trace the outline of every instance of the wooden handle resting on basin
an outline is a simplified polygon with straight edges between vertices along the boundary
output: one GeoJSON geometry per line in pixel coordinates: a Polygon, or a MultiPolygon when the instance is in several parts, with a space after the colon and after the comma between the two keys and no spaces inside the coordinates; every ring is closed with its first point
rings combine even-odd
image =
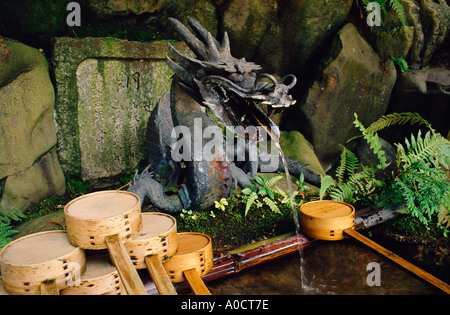
{"type": "Polygon", "coordinates": [[[442,290],[448,294],[450,294],[450,286],[444,282],[409,262],[392,252],[381,246],[375,242],[366,237],[362,235],[358,232],[352,229],[348,229],[343,231],[345,235],[346,235],[358,241],[359,241],[375,250],[379,253],[390,259],[401,266],[433,285],[442,290]]]}
{"type": "Polygon", "coordinates": [[[210,291],[208,289],[203,281],[200,277],[195,269],[188,269],[190,270],[185,270],[183,273],[191,288],[196,295],[211,295],[210,291]]]}

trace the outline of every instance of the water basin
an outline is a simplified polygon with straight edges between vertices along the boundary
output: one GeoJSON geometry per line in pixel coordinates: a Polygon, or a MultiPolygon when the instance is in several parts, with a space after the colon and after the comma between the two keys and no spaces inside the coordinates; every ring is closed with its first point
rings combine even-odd
{"type": "Polygon", "coordinates": [[[337,242],[325,242],[304,250],[304,278],[308,288],[302,288],[300,273],[300,261],[298,253],[247,269],[234,276],[213,281],[207,285],[213,295],[234,295],[238,294],[259,295],[276,295],[280,294],[289,295],[317,294],[322,295],[422,295],[442,294],[440,290],[423,281],[392,262],[363,245],[354,242],[349,239],[337,242]],[[366,279],[374,280],[374,269],[365,270],[370,262],[379,263],[380,277],[380,285],[369,286],[366,279]]]}

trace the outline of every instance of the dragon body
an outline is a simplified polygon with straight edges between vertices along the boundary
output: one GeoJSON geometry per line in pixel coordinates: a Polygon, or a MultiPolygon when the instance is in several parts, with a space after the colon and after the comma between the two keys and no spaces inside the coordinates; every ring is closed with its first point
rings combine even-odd
{"type": "MultiPolygon", "coordinates": [[[[230,153],[225,146],[216,145],[208,156],[203,155],[203,150],[211,144],[211,134],[205,135],[206,131],[223,134],[216,121],[226,130],[239,126],[243,128],[254,126],[261,128],[277,143],[279,138],[278,128],[259,106],[268,106],[269,111],[291,106],[296,103],[288,93],[297,81],[293,74],[278,80],[268,73],[256,74],[261,67],[244,59],[238,59],[231,56],[228,35],[225,33],[221,44],[195,20],[189,17],[188,21],[196,36],[177,20],[171,18],[170,21],[177,32],[193,52],[197,58],[184,56],[169,43],[168,47],[173,59],[167,57],[167,62],[175,73],[170,90],[159,101],[148,120],[146,139],[146,152],[148,167],[140,174],[136,174],[128,189],[139,196],[142,204],[146,196],[153,205],[163,211],[175,214],[183,209],[204,210],[210,208],[216,200],[230,196],[237,184],[243,187],[248,186],[256,174],[270,161],[276,161],[277,168],[271,171],[285,171],[279,155],[259,154],[256,158],[243,160],[243,156],[249,156],[249,146],[259,140],[257,136],[252,138],[244,135],[243,141],[246,145],[234,148],[230,153]]],[[[290,173],[298,176],[302,172],[306,180],[315,185],[320,184],[320,177],[298,162],[287,159],[287,165],[290,173]]]]}

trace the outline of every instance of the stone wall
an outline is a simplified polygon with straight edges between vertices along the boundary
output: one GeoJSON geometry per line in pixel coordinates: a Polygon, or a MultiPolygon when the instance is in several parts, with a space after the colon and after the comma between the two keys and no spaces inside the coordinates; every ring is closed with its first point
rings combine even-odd
{"type": "MultiPolygon", "coordinates": [[[[63,38],[56,38],[54,42],[53,59],[57,94],[55,112],[58,140],[58,150],[60,163],[65,173],[74,176],[81,176],[82,180],[93,182],[135,171],[144,157],[144,146],[146,125],[151,112],[159,98],[169,89],[173,73],[165,61],[168,51],[166,42],[150,43],[133,42],[109,38],[87,38],[83,39],[63,38]]],[[[181,52],[187,50],[183,43],[174,43],[181,52]]]]}

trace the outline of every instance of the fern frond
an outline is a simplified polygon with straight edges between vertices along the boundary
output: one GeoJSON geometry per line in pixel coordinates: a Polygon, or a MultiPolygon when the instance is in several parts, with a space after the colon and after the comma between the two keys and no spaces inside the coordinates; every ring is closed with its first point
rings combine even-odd
{"type": "Polygon", "coordinates": [[[363,135],[364,139],[366,140],[370,147],[377,156],[379,160],[381,168],[384,169],[388,166],[387,165],[386,163],[387,159],[383,150],[381,150],[381,143],[376,132],[368,132],[366,128],[364,126],[358,119],[358,117],[356,113],[354,113],[355,118],[354,122],[355,126],[359,128],[359,129],[363,135]]]}
{"type": "Polygon", "coordinates": [[[245,213],[245,217],[246,216],[249,210],[254,203],[258,198],[258,194],[256,192],[252,192],[247,198],[245,213]]]}
{"type": "Polygon", "coordinates": [[[340,164],[337,168],[336,173],[336,177],[338,178],[338,182],[340,183],[344,182],[345,175],[345,173],[348,177],[353,175],[356,169],[358,169],[360,166],[359,162],[357,158],[354,153],[344,147],[343,146],[343,151],[341,154],[340,164]]]}
{"type": "Polygon", "coordinates": [[[282,214],[279,208],[273,200],[268,197],[264,197],[263,200],[264,201],[266,205],[268,205],[272,212],[279,213],[277,214],[282,214]]]}
{"type": "Polygon", "coordinates": [[[271,187],[284,177],[285,176],[279,175],[273,177],[269,180],[268,180],[265,186],[267,187],[271,187]]]}
{"type": "Polygon", "coordinates": [[[333,187],[331,187],[330,190],[329,194],[332,200],[344,202],[350,202],[353,196],[354,192],[354,187],[352,184],[346,183],[333,187]]]}
{"type": "Polygon", "coordinates": [[[434,157],[439,155],[438,148],[439,142],[437,142],[435,137],[432,136],[430,130],[426,133],[423,139],[420,129],[416,137],[412,135],[410,140],[405,139],[406,150],[401,144],[396,144],[397,148],[397,156],[400,163],[403,163],[403,169],[407,169],[413,164],[423,160],[434,165],[436,167],[438,167],[438,163],[434,157]]]}
{"type": "Polygon", "coordinates": [[[25,215],[21,212],[17,210],[13,209],[7,211],[2,207],[0,205],[0,222],[5,222],[3,223],[9,224],[11,220],[18,221],[22,221],[20,220],[26,218],[26,215],[25,215]]]}
{"type": "Polygon", "coordinates": [[[324,176],[321,176],[321,186],[319,190],[319,195],[321,201],[326,192],[330,187],[335,186],[335,183],[332,177],[328,175],[324,176]]]}
{"type": "Polygon", "coordinates": [[[367,133],[373,133],[383,129],[389,126],[396,125],[403,125],[407,123],[411,125],[417,124],[426,126],[432,130],[430,123],[426,120],[419,115],[421,114],[409,112],[403,112],[401,113],[396,113],[385,115],[381,117],[376,121],[371,124],[366,130],[367,133]]]}
{"type": "Polygon", "coordinates": [[[390,6],[397,15],[403,27],[407,25],[407,22],[405,10],[402,4],[399,0],[389,0],[390,6]]]}

